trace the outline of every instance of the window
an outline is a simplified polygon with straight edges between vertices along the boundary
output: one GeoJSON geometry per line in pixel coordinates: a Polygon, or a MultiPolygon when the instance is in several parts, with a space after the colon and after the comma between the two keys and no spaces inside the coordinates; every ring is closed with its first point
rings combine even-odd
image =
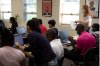
{"type": "Polygon", "coordinates": [[[60,0],[60,23],[63,24],[70,24],[71,21],[79,20],[79,12],[80,4],[80,0],[60,0]]]}
{"type": "Polygon", "coordinates": [[[37,16],[37,0],[25,0],[24,3],[24,21],[27,21],[33,18],[36,18],[37,16]]]}
{"type": "Polygon", "coordinates": [[[11,16],[11,0],[1,0],[1,19],[9,19],[11,16]]]}

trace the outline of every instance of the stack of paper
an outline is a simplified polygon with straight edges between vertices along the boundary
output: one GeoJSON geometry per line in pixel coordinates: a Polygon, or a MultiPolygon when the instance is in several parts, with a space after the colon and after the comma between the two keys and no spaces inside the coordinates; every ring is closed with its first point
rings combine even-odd
{"type": "Polygon", "coordinates": [[[71,27],[73,29],[75,29],[77,25],[75,22],[76,21],[70,21],[71,27]]]}

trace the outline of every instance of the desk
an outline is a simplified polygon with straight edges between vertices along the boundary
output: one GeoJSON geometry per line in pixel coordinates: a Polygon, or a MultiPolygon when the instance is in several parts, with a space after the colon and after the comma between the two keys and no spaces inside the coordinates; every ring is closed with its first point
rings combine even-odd
{"type": "MultiPolygon", "coordinates": [[[[72,44],[69,44],[65,45],[67,44],[62,44],[63,48],[65,49],[72,50],[72,46],[69,46],[72,44]]],[[[77,40],[78,38],[78,36],[72,36],[74,40],[77,40]]],[[[57,40],[60,41],[60,39],[57,40]]]]}

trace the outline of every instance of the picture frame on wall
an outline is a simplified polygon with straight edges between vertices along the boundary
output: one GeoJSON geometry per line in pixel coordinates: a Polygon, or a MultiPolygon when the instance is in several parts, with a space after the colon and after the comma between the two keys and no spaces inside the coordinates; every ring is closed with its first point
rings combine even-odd
{"type": "Polygon", "coordinates": [[[86,5],[88,5],[91,10],[93,17],[94,18],[99,18],[99,0],[84,0],[86,1],[86,5]]]}
{"type": "Polygon", "coordinates": [[[52,15],[52,1],[42,1],[42,16],[49,17],[53,16],[52,15]]]}

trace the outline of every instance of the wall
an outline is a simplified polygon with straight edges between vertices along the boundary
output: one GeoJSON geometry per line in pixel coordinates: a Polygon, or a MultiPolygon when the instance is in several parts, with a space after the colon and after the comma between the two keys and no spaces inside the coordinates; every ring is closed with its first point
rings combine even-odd
{"type": "MultiPolygon", "coordinates": [[[[59,25],[59,14],[60,8],[59,10],[60,6],[59,3],[60,5],[60,0],[52,0],[52,17],[43,17],[42,14],[42,0],[37,0],[37,18],[41,18],[43,21],[43,25],[47,27],[48,28],[49,28],[48,24],[48,20],[53,19],[55,19],[56,23],[57,23],[56,26],[59,30],[59,31],[62,30],[68,30],[69,35],[73,36],[77,35],[75,31],[76,30],[72,30],[70,25],[59,25]]],[[[19,14],[19,16],[20,16],[18,20],[18,24],[19,26],[23,26],[26,27],[26,22],[23,22],[23,0],[12,0],[12,4],[11,2],[12,6],[12,16],[15,16],[15,14],[19,14]]],[[[80,0],[80,15],[79,13],[80,18],[78,19],[82,20],[82,16],[81,9],[82,5],[86,4],[85,3],[85,0],[80,0]]],[[[11,23],[10,25],[9,22],[6,20],[4,20],[6,27],[10,27],[11,23]]],[[[99,19],[93,19],[93,22],[91,23],[99,23],[99,19]]]]}

